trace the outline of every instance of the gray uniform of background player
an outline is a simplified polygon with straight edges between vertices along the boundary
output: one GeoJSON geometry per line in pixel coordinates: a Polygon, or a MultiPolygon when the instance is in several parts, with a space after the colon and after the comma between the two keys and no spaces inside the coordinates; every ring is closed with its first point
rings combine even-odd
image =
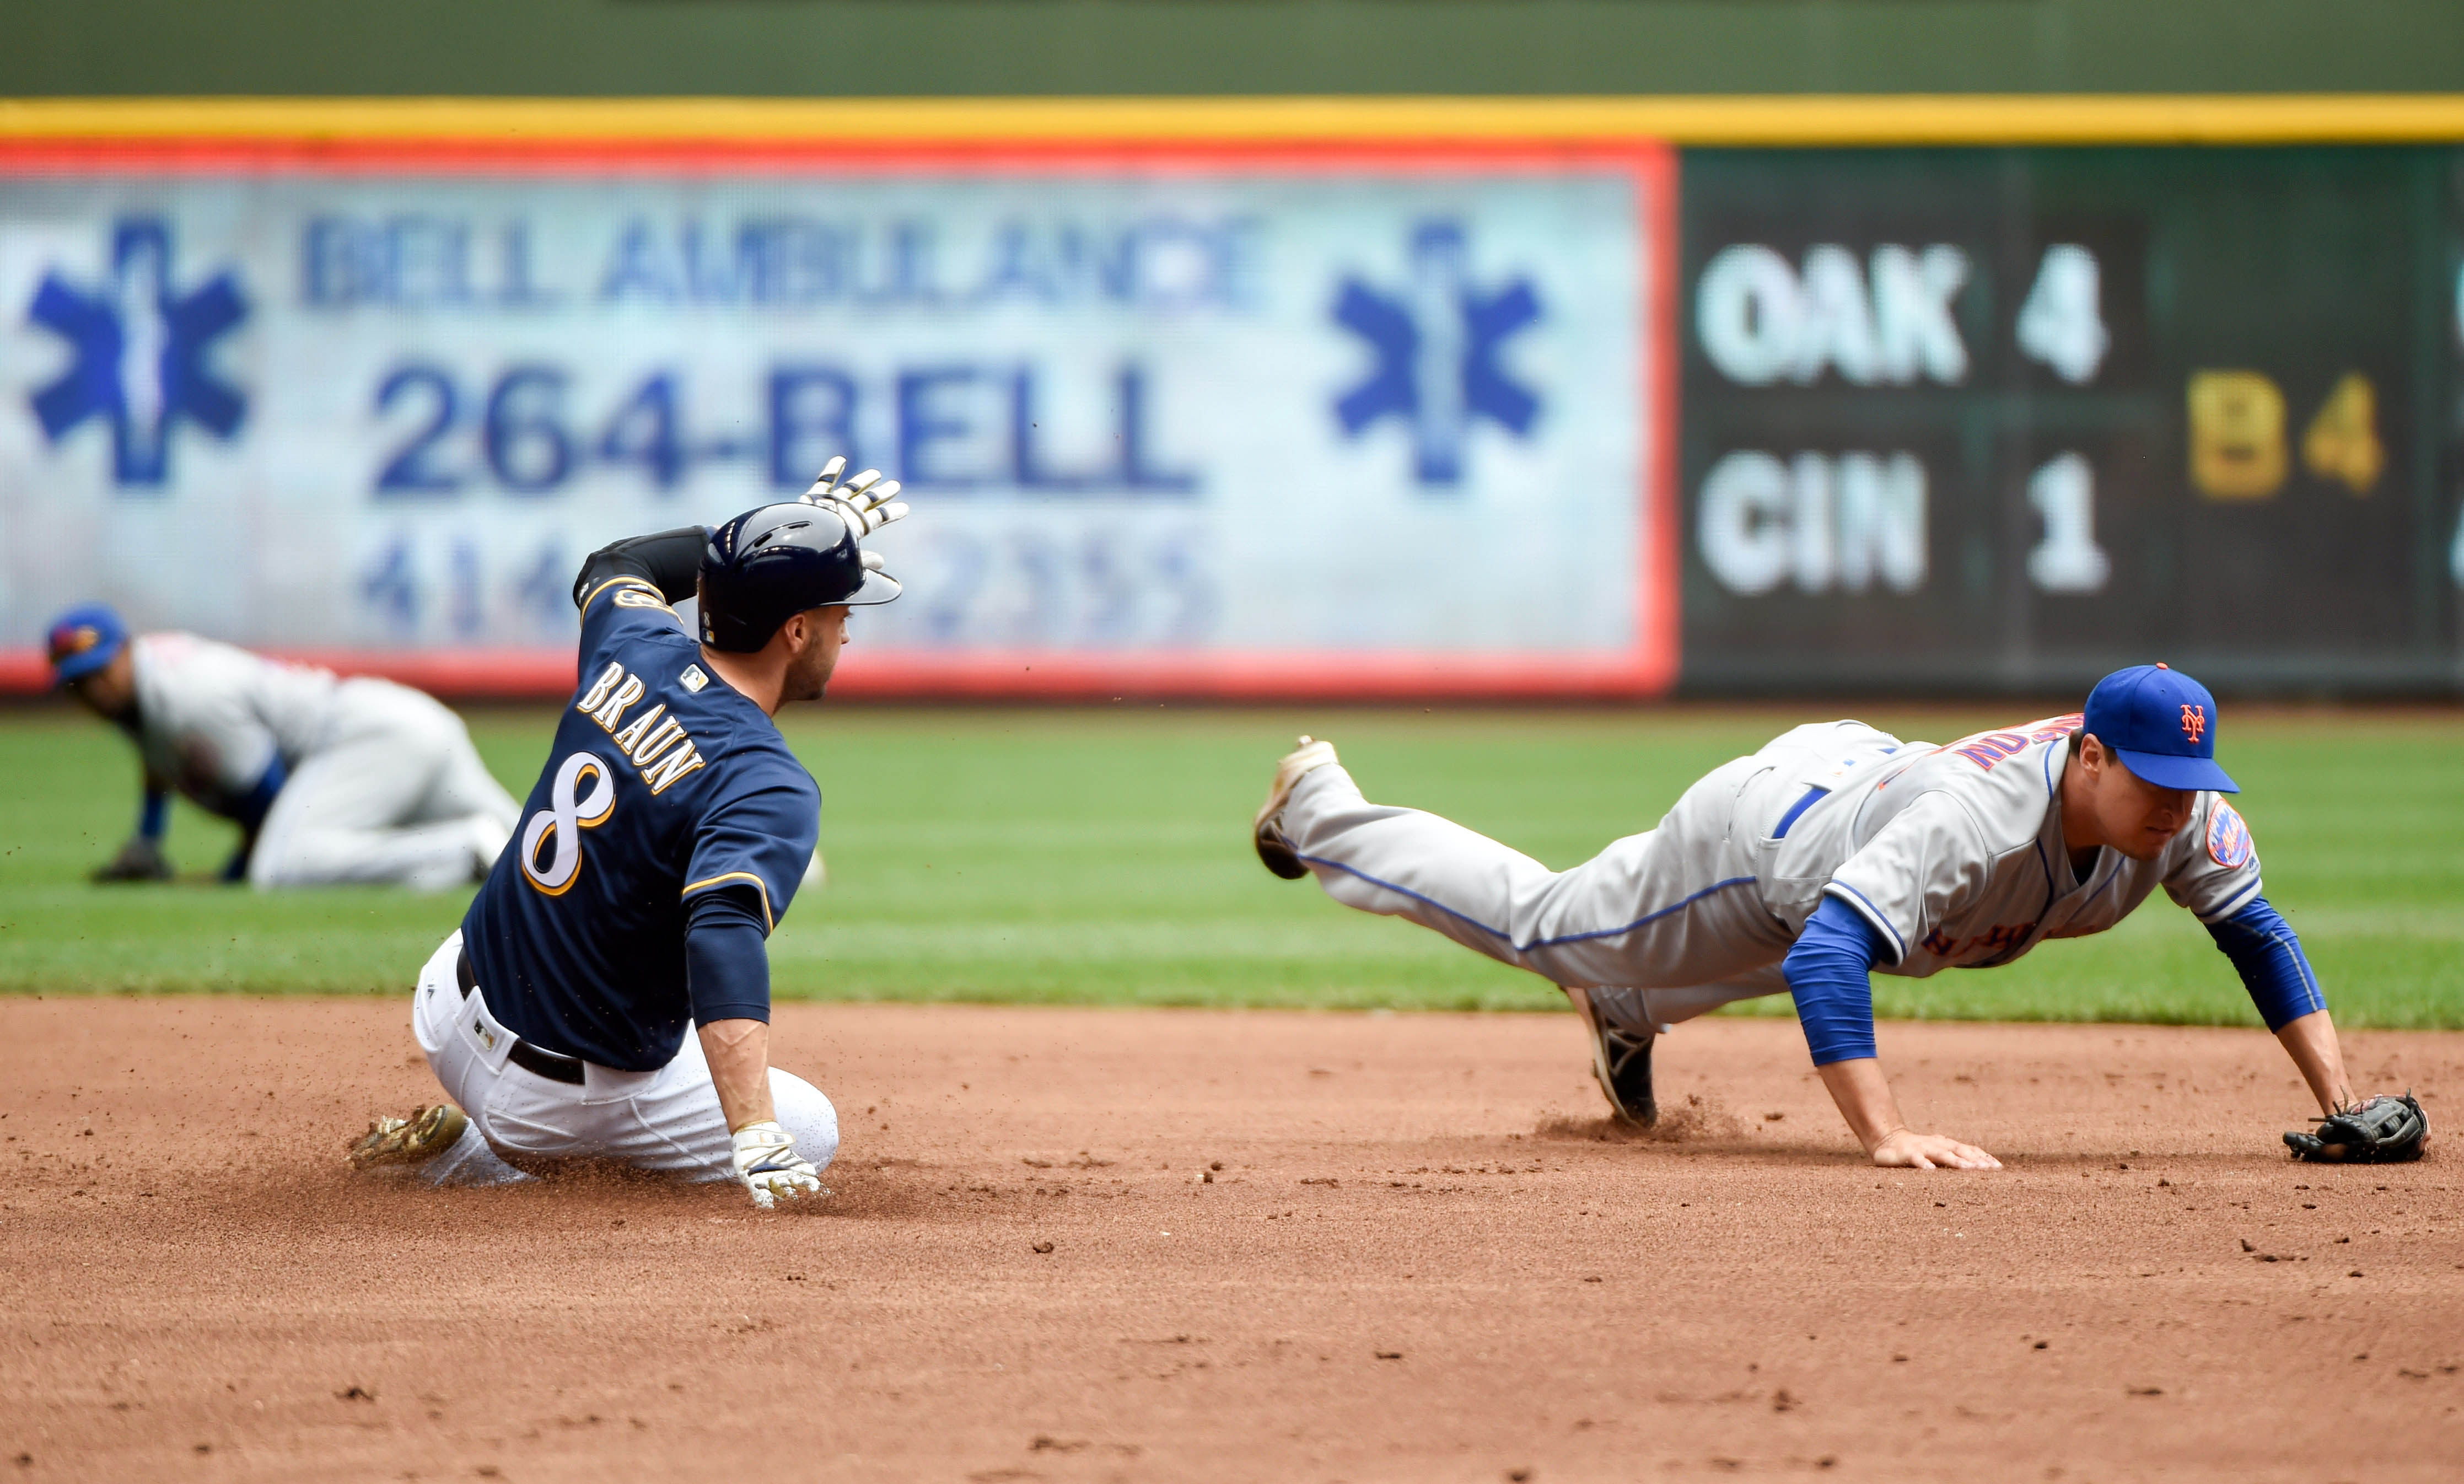
{"type": "Polygon", "coordinates": [[[2159,886],[2206,923],[2230,917],[2261,892],[2256,852],[2210,844],[2240,838],[2230,805],[2210,791],[2197,794],[2190,821],[2154,860],[2140,862],[2103,847],[2083,879],[2076,876],[2062,840],[2058,793],[2076,715],[1943,745],[1902,742],[1855,720],[1800,726],[1693,784],[1654,830],[1616,841],[1591,861],[1562,873],[1435,814],[1368,803],[1341,765],[1318,767],[1300,780],[1280,818],[1283,831],[1331,897],[1362,910],[1406,918],[1559,985],[1592,989],[1595,1008],[1618,1022],[1663,1028],[1731,1001],[1785,991],[1780,962],[1826,894],[1846,901],[1877,928],[1891,956],[1877,970],[1910,977],[2010,962],[2048,938],[2079,937],[2111,928],[2159,886]],[[1805,801],[1782,836],[1779,823],[1805,801]]]}
{"type": "Polygon", "coordinates": [[[131,641],[137,713],[136,740],[148,780],[223,814],[253,789],[278,757],[288,775],[261,823],[247,877],[258,889],[342,883],[390,883],[435,891],[467,884],[491,865],[518,818],[519,807],[482,764],[459,717],[425,693],[378,678],[341,679],[321,669],[286,664],[186,632],[142,634],[131,641]]]}

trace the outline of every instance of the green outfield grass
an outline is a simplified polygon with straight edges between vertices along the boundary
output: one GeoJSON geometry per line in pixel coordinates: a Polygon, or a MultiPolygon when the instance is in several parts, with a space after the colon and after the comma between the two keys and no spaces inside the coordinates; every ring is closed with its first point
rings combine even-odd
{"type": "MultiPolygon", "coordinates": [[[[1337,908],[1308,884],[1277,882],[1257,867],[1244,836],[1272,762],[1302,728],[1332,736],[1372,798],[1436,808],[1561,867],[1653,822],[1691,779],[1808,715],[1723,709],[1558,714],[1218,711],[1126,706],[1078,711],[809,710],[790,717],[788,735],[824,785],[828,890],[801,898],[772,944],[781,997],[1173,1005],[1545,1008],[1563,1003],[1554,989],[1407,925],[1337,908]]],[[[460,914],[464,899],[352,889],[268,897],[198,883],[106,889],[83,879],[130,829],[135,765],[124,742],[76,712],[23,709],[0,724],[0,991],[396,992],[460,914]]],[[[2344,1025],[2464,1028],[2464,714],[2243,714],[2229,719],[2224,759],[2241,782],[2273,899],[2302,933],[2344,1025]]],[[[2045,946],[2012,967],[1912,981],[1877,977],[1877,1006],[1885,1016],[2256,1024],[2237,981],[2200,927],[2159,897],[2111,935],[2045,946]]],[[[549,712],[480,711],[473,728],[492,764],[518,796],[545,757],[549,712]]],[[[1867,708],[1867,720],[1936,742],[2012,719],[2000,713],[1867,708]]],[[[230,846],[229,829],[182,806],[170,846],[186,873],[207,875],[230,846]]],[[[1740,1010],[1789,1014],[1785,996],[1740,1010]]]]}

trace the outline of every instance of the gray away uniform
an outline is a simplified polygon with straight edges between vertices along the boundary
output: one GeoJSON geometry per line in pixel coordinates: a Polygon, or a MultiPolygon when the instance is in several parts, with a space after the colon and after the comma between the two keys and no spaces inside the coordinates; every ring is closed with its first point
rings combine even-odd
{"type": "Polygon", "coordinates": [[[1339,764],[1318,768],[1300,781],[1281,817],[1282,830],[1331,897],[1360,910],[1403,917],[1561,986],[1586,987],[1615,1020],[1666,1027],[1731,1001],[1786,991],[1781,962],[1824,896],[1837,897],[1867,919],[1887,947],[1879,971],[1921,979],[1945,968],[2008,963],[2048,938],[2082,937],[2113,927],[2160,885],[2206,924],[2231,917],[2260,895],[2260,867],[2239,814],[2217,793],[2198,792],[2189,822],[2152,861],[2135,861],[2107,847],[2079,880],[2062,843],[2059,787],[2070,737],[2082,722],[2073,714],[1941,745],[1903,742],[1849,720],[1798,727],[1693,784],[1654,830],[1617,840],[1591,861],[1561,873],[1435,814],[1370,804],[1339,764]]]}
{"type": "Polygon", "coordinates": [[[277,764],[288,772],[261,823],[248,875],[257,889],[377,881],[437,891],[465,885],[493,862],[518,818],[519,807],[487,770],[458,716],[422,692],[376,678],[341,679],[321,669],[280,663],[240,649],[182,632],[143,634],[131,641],[138,718],[135,737],[150,786],[177,790],[209,810],[231,817],[277,764]]]}

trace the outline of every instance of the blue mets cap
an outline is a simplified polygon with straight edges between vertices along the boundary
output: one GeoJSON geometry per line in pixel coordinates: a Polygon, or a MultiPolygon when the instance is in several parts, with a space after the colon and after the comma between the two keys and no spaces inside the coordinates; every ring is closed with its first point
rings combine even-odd
{"type": "Polygon", "coordinates": [[[2214,761],[2216,710],[2212,696],[2199,681],[2161,664],[2126,668],[2104,676],[2091,692],[2084,709],[2083,727],[2116,754],[2132,774],[2160,787],[2238,793],[2238,787],[2214,761]]]}
{"type": "Polygon", "coordinates": [[[126,645],[129,635],[123,621],[109,605],[94,603],[76,606],[55,618],[47,632],[47,649],[55,685],[63,685],[101,669],[126,645]]]}

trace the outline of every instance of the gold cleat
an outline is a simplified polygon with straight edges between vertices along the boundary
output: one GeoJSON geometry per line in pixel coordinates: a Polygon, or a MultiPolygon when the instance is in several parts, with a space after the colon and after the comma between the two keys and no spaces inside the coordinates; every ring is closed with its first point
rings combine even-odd
{"type": "Polygon", "coordinates": [[[364,1170],[381,1166],[421,1163],[452,1147],[470,1123],[463,1110],[450,1103],[421,1107],[409,1119],[383,1118],[371,1122],[366,1133],[350,1143],[348,1157],[355,1169],[364,1170]]]}
{"type": "Polygon", "coordinates": [[[1309,873],[1280,827],[1280,815],[1300,780],[1317,767],[1338,763],[1332,743],[1305,735],[1298,737],[1296,749],[1280,760],[1265,804],[1260,808],[1253,824],[1253,841],[1260,859],[1272,874],[1285,879],[1300,879],[1309,873]]]}

